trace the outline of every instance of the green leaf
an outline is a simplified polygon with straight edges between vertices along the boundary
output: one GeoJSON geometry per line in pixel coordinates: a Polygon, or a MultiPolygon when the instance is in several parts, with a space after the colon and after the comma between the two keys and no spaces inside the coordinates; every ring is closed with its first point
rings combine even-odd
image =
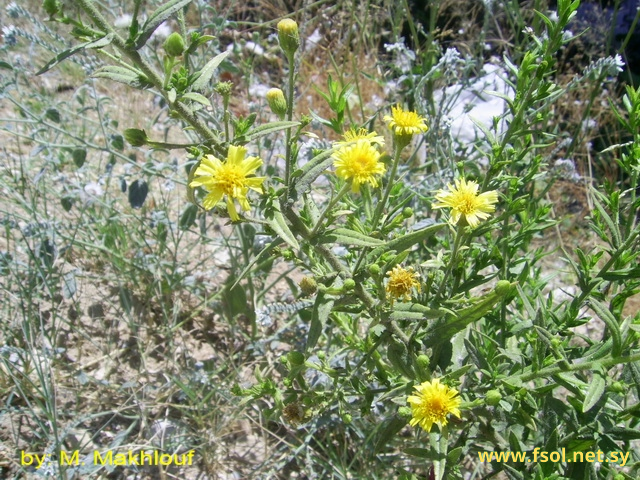
{"type": "Polygon", "coordinates": [[[130,185],[128,195],[128,199],[130,204],[132,208],[137,209],[141,208],[145,201],[149,190],[146,181],[139,179],[137,179],[130,185]]]}
{"type": "Polygon", "coordinates": [[[618,270],[614,270],[608,271],[597,276],[608,281],[615,281],[636,279],[640,278],[640,267],[630,267],[624,269],[618,270]]]}
{"type": "Polygon", "coordinates": [[[431,442],[432,452],[433,470],[435,474],[435,480],[441,480],[445,478],[447,460],[448,444],[448,435],[437,435],[432,433],[429,437],[431,442]]]}
{"type": "Polygon", "coordinates": [[[606,432],[610,436],[615,440],[620,440],[624,441],[639,440],[640,438],[640,430],[635,429],[626,427],[614,427],[606,432]]]}
{"type": "Polygon", "coordinates": [[[142,48],[148,40],[162,23],[191,2],[191,0],[171,0],[157,9],[147,20],[144,25],[141,33],[135,45],[136,50],[142,48]]]}
{"type": "Polygon", "coordinates": [[[394,303],[394,309],[390,315],[390,319],[397,321],[406,320],[412,320],[416,321],[439,318],[447,314],[447,310],[430,308],[419,304],[401,302],[403,303],[394,303]]]}
{"type": "Polygon", "coordinates": [[[384,420],[381,426],[376,433],[377,438],[375,439],[374,446],[374,452],[379,453],[389,442],[391,440],[396,437],[398,433],[406,426],[407,422],[405,419],[394,415],[390,418],[384,420]]]}
{"type": "Polygon", "coordinates": [[[300,247],[294,235],[287,224],[283,215],[280,211],[275,201],[273,204],[274,208],[272,212],[271,217],[266,219],[268,224],[279,237],[294,249],[299,250],[300,247]]]}
{"type": "Polygon", "coordinates": [[[193,92],[189,92],[187,93],[186,93],[181,96],[181,100],[191,100],[202,104],[206,106],[211,106],[209,99],[205,97],[205,96],[198,93],[193,92]]]}
{"type": "Polygon", "coordinates": [[[328,319],[334,304],[334,300],[326,297],[323,293],[319,293],[316,298],[313,310],[312,317],[306,343],[305,350],[307,352],[314,348],[322,332],[322,330],[328,319]]]}
{"type": "Polygon", "coordinates": [[[300,195],[308,191],[310,186],[320,175],[324,174],[334,161],[331,156],[335,150],[331,149],[321,153],[312,159],[299,170],[294,173],[295,178],[294,183],[294,189],[298,195],[300,195]]]}
{"type": "Polygon", "coordinates": [[[197,206],[202,208],[197,201],[195,197],[195,191],[196,189],[190,186],[191,182],[195,177],[195,173],[200,164],[202,160],[201,158],[200,161],[196,162],[192,167],[189,172],[186,186],[187,188],[187,197],[188,201],[197,206]]]}
{"type": "Polygon", "coordinates": [[[64,275],[62,279],[63,283],[63,296],[65,299],[69,299],[73,297],[77,291],[77,286],[75,276],[75,271],[73,270],[68,272],[64,275]]]}
{"type": "Polygon", "coordinates": [[[337,228],[319,237],[318,242],[322,244],[333,243],[344,245],[352,245],[366,247],[376,247],[384,244],[384,242],[347,228],[337,228]]]}
{"type": "Polygon", "coordinates": [[[152,85],[143,74],[127,68],[116,66],[105,66],[95,71],[91,76],[95,78],[104,78],[128,85],[137,89],[142,89],[150,87],[152,85]]]}
{"type": "Polygon", "coordinates": [[[394,239],[379,247],[371,251],[367,258],[367,263],[374,263],[379,256],[388,251],[394,250],[398,252],[401,252],[410,248],[433,235],[446,226],[446,223],[438,223],[399,237],[394,239]]]}
{"type": "MultiPolygon", "coordinates": [[[[479,298],[470,306],[457,311],[453,314],[449,314],[436,320],[427,327],[423,341],[423,345],[427,348],[444,342],[450,339],[457,333],[463,330],[470,324],[480,319],[493,309],[495,305],[509,294],[505,291],[495,289],[494,290],[479,298]]],[[[513,289],[515,282],[510,285],[513,289]]]]}
{"type": "Polygon", "coordinates": [[[111,136],[110,143],[112,147],[119,151],[123,151],[125,146],[124,139],[123,135],[115,134],[111,136]]]}
{"type": "Polygon", "coordinates": [[[46,110],[45,114],[45,118],[46,118],[56,123],[60,123],[61,120],[61,116],[59,110],[55,108],[50,108],[46,110]]]}
{"type": "Polygon", "coordinates": [[[83,166],[86,160],[87,154],[87,153],[86,149],[82,148],[77,148],[73,150],[72,154],[72,158],[75,165],[79,168],[83,166]]]}
{"type": "Polygon", "coordinates": [[[192,86],[192,90],[197,91],[203,91],[208,85],[212,77],[215,70],[221,63],[229,54],[228,50],[217,55],[212,59],[200,70],[199,75],[193,83],[192,86]]]}
{"type": "Polygon", "coordinates": [[[594,371],[592,380],[589,384],[583,403],[582,412],[585,413],[595,406],[605,392],[606,382],[602,372],[598,371],[594,371]]]}
{"type": "Polygon", "coordinates": [[[114,38],[114,34],[110,33],[100,39],[75,46],[60,53],[50,61],[35,74],[37,75],[41,75],[76,53],[85,49],[102,48],[110,44],[114,38]]]}
{"type": "Polygon", "coordinates": [[[409,448],[403,449],[403,453],[407,454],[408,455],[420,458],[429,459],[431,459],[432,455],[430,450],[428,449],[415,447],[411,447],[409,448]]]}
{"type": "Polygon", "coordinates": [[[592,298],[587,302],[591,308],[605,324],[613,342],[612,352],[612,356],[616,357],[620,355],[622,350],[622,342],[620,328],[618,322],[607,306],[594,298],[592,298]]]}
{"type": "Polygon", "coordinates": [[[198,205],[192,204],[187,206],[187,207],[182,214],[179,221],[179,226],[182,230],[186,230],[195,224],[197,216],[198,210],[198,205]]]}
{"type": "Polygon", "coordinates": [[[242,140],[247,143],[252,142],[261,137],[284,130],[300,125],[300,122],[286,121],[279,121],[277,122],[273,122],[262,125],[251,130],[244,135],[242,140]]]}

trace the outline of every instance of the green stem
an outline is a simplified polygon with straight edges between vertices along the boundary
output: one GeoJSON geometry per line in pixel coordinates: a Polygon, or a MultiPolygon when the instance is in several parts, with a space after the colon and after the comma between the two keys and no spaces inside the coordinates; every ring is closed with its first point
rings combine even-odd
{"type": "Polygon", "coordinates": [[[436,301],[440,300],[449,277],[454,265],[457,261],[457,257],[464,235],[464,227],[459,224],[456,227],[456,234],[450,262],[448,263],[446,271],[435,298],[436,298],[436,301]]]}
{"type": "Polygon", "coordinates": [[[587,370],[591,370],[595,367],[602,367],[606,369],[619,365],[640,361],[640,353],[627,356],[622,356],[601,360],[602,359],[568,365],[548,367],[534,372],[510,376],[503,380],[509,382],[515,380],[521,382],[526,382],[537,379],[549,377],[560,373],[587,370]]]}
{"type": "Polygon", "coordinates": [[[376,230],[381,216],[390,195],[391,190],[395,184],[394,181],[401,156],[402,146],[396,141],[394,141],[394,157],[391,172],[382,198],[380,202],[377,206],[374,215],[372,222],[372,231],[376,230]]]}
{"type": "MultiPolygon", "coordinates": [[[[293,121],[293,115],[294,92],[295,72],[295,58],[293,54],[287,56],[289,66],[287,92],[287,110],[286,117],[288,121],[293,121]]],[[[285,171],[285,185],[289,186],[292,167],[291,148],[292,129],[288,128],[286,132],[285,171]]]]}
{"type": "Polygon", "coordinates": [[[312,230],[310,234],[310,238],[312,238],[316,235],[317,231],[321,228],[322,224],[328,213],[342,197],[346,194],[350,187],[349,183],[345,183],[345,184],[337,194],[332,198],[330,202],[321,214],[318,220],[312,230]]]}

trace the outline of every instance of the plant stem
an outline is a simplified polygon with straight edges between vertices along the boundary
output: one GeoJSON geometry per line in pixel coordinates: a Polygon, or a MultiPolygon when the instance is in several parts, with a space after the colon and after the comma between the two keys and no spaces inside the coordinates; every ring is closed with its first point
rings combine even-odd
{"type": "Polygon", "coordinates": [[[310,238],[312,238],[316,235],[317,231],[321,228],[322,224],[328,213],[342,197],[346,194],[350,187],[349,183],[345,183],[345,184],[341,189],[331,200],[327,206],[322,212],[318,220],[310,233],[310,238]]]}
{"type": "Polygon", "coordinates": [[[438,291],[436,295],[436,301],[440,300],[442,294],[445,286],[455,263],[456,263],[457,259],[458,252],[462,243],[462,239],[464,235],[464,227],[459,224],[456,227],[456,235],[454,241],[454,245],[452,251],[451,258],[447,266],[446,272],[440,285],[438,291]]]}
{"type": "MultiPolygon", "coordinates": [[[[294,85],[295,79],[295,58],[293,54],[286,55],[289,66],[287,92],[287,110],[286,117],[289,122],[293,120],[294,85]]],[[[288,128],[286,132],[285,159],[285,185],[289,186],[292,167],[291,148],[292,129],[288,128]]]]}
{"type": "Polygon", "coordinates": [[[387,201],[390,195],[391,190],[395,184],[394,181],[401,156],[402,146],[396,141],[394,141],[394,157],[391,172],[389,176],[389,180],[386,187],[382,198],[380,202],[377,206],[374,215],[372,222],[372,231],[376,230],[381,216],[387,201]]]}
{"type": "Polygon", "coordinates": [[[548,367],[534,372],[510,376],[503,380],[506,382],[514,380],[525,382],[541,378],[549,377],[560,373],[587,370],[591,370],[595,367],[600,366],[607,369],[617,365],[625,364],[640,361],[640,353],[636,353],[628,356],[623,356],[600,360],[596,360],[561,366],[548,367]]]}

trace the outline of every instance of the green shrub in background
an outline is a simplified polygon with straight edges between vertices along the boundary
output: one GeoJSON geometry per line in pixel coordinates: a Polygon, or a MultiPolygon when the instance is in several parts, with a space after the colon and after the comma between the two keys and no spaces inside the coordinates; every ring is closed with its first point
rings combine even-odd
{"type": "MultiPolygon", "coordinates": [[[[321,123],[342,134],[343,139],[316,150],[306,163],[301,156],[302,139],[314,125],[311,114],[296,109],[301,35],[298,23],[287,17],[275,26],[288,75],[265,96],[278,121],[256,125],[256,114],[237,118],[232,111],[232,84],[216,81],[216,68],[233,59],[227,50],[200,62],[199,52],[215,39],[199,31],[187,32],[184,13],[191,0],[174,0],[159,6],[143,20],[140,1],[135,2],[131,23],[124,35],[108,21],[99,3],[80,0],[73,15],[60,2],[44,2],[51,19],[71,26],[76,45],[60,52],[37,73],[43,74],[75,54],[90,51],[106,63],[93,71],[92,77],[152,92],[192,138],[189,144],[175,144],[133,127],[109,135],[113,159],[124,161],[122,137],[134,147],[187,151],[190,160],[183,180],[192,206],[180,214],[181,227],[191,228],[204,209],[230,221],[237,232],[228,276],[218,288],[225,298],[223,319],[231,323],[241,314],[249,320],[249,339],[264,350],[265,327],[280,309],[292,314],[299,330],[277,338],[286,344],[276,362],[257,349],[245,361],[255,366],[252,385],[237,383],[226,390],[262,422],[262,428],[287,440],[272,448],[280,452],[255,475],[274,478],[282,468],[306,478],[487,478],[502,471],[508,478],[636,478],[640,362],[637,312],[623,314],[627,300],[639,292],[637,179],[640,172],[640,89],[626,87],[621,107],[609,104],[629,141],[607,147],[616,157],[625,181],[587,187],[593,208],[587,222],[599,240],[595,246],[579,245],[573,250],[543,248],[543,240],[554,235],[558,224],[548,195],[556,178],[547,153],[559,144],[560,132],[552,131],[554,108],[572,90],[587,85],[595,91],[622,68],[617,58],[603,58],[570,85],[559,87],[554,76],[558,52],[571,38],[566,29],[580,2],[561,0],[554,16],[535,12],[537,30],[526,28],[526,52],[518,62],[502,58],[513,96],[501,94],[507,109],[490,127],[477,123],[484,136],[476,145],[485,163],[454,160],[455,142],[418,107],[433,104],[428,74],[414,86],[417,111],[391,102],[361,124],[348,125],[345,116],[353,90],[330,79],[328,94],[323,94],[334,117],[321,123]],[[298,283],[288,282],[296,303],[274,303],[264,280],[281,261],[305,275],[298,283]],[[551,287],[546,262],[557,253],[576,279],[572,291],[561,299],[551,287]],[[538,462],[541,451],[567,454],[602,452],[610,462],[538,462]],[[159,26],[173,18],[180,30],[169,35],[155,58],[146,46],[159,26]],[[273,143],[284,164],[265,166],[263,141],[284,132],[284,143],[273,143]],[[442,168],[436,185],[415,158],[424,143],[436,157],[425,161],[442,168]],[[578,332],[594,317],[605,325],[595,338],[578,332]],[[506,451],[528,455],[498,462],[480,454],[506,451]],[[216,115],[212,98],[221,98],[223,109],[216,115]],[[287,433],[273,432],[273,423],[284,425],[287,433]]],[[[41,431],[55,430],[57,404],[45,371],[39,371],[29,390],[7,354],[3,356],[4,389],[28,404],[38,397],[51,417],[41,431]]],[[[219,390],[191,388],[177,375],[169,379],[182,393],[179,411],[215,409],[219,390]]],[[[162,296],[184,287],[185,275],[157,268],[158,284],[148,278],[149,296],[162,296]]],[[[35,257],[33,284],[53,273],[53,247],[43,241],[35,257]]],[[[207,414],[184,413],[184,419],[205,459],[207,414]]],[[[130,240],[131,232],[110,231],[105,251],[130,240]]],[[[5,348],[24,348],[19,335],[5,335],[5,348]]],[[[77,147],[70,153],[76,166],[85,162],[86,151],[77,147]]],[[[166,246],[168,226],[158,221],[157,240],[166,246]]],[[[65,436],[56,431],[53,451],[64,451],[65,436]]],[[[139,185],[130,206],[147,192],[139,185]]],[[[179,321],[164,332],[170,337],[180,329],[179,321]]],[[[87,470],[59,469],[60,477],[87,470]]],[[[34,334],[25,326],[23,338],[34,334]]]]}

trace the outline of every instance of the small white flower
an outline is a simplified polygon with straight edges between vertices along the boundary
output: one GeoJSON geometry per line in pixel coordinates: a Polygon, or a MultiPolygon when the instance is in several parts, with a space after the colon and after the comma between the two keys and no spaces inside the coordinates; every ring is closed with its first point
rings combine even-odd
{"type": "Polygon", "coordinates": [[[265,52],[263,47],[256,43],[252,41],[247,41],[244,47],[247,51],[256,55],[262,56],[265,52]]]}
{"type": "Polygon", "coordinates": [[[167,38],[173,32],[170,26],[165,23],[164,23],[158,27],[154,32],[151,37],[151,39],[153,39],[161,41],[167,38]]]}
{"type": "Polygon", "coordinates": [[[104,191],[102,187],[99,183],[95,182],[90,182],[84,186],[84,191],[88,196],[93,197],[99,197],[103,195],[104,191]]]}
{"type": "Polygon", "coordinates": [[[116,18],[114,22],[114,26],[118,28],[129,28],[131,25],[133,19],[132,15],[128,14],[124,14],[116,18]]]}

